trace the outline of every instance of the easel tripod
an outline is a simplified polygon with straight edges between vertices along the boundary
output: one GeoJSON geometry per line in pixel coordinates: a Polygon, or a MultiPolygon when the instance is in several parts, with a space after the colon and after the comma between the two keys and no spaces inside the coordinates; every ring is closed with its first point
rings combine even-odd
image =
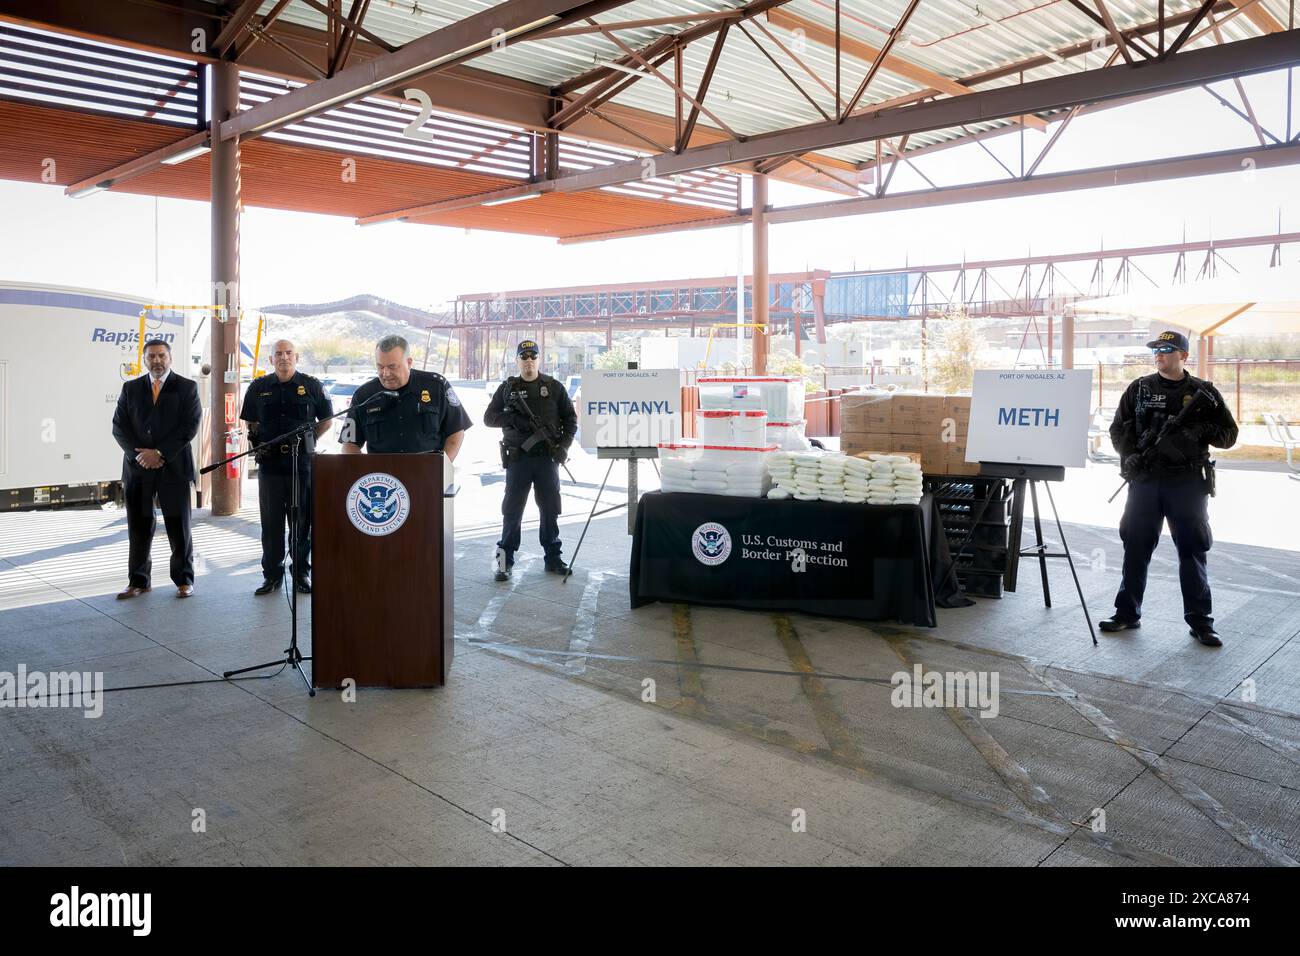
{"type": "MultiPolygon", "coordinates": [[[[1011,478],[1013,482],[1011,523],[1008,545],[1008,565],[1003,584],[1007,591],[1015,592],[1019,558],[1025,556],[1038,557],[1045,607],[1052,607],[1047,565],[1047,558],[1065,558],[1068,562],[1094,647],[1098,641],[1068,544],[1050,488],[1050,482],[1064,480],[1064,466],[1024,465],[1009,463],[981,462],[980,477],[1011,478]],[[1062,544],[1063,552],[1049,552],[1043,538],[1037,492],[1038,482],[1043,483],[1062,544]],[[1026,487],[1031,501],[1036,545],[1022,549],[1021,544],[1026,487]]],[[[948,574],[953,574],[959,559],[971,543],[991,500],[985,496],[974,513],[970,530],[952,559],[948,574]]]]}
{"type": "Polygon", "coordinates": [[[635,529],[636,506],[639,499],[638,478],[639,461],[648,458],[658,472],[654,461],[658,453],[658,448],[619,447],[621,448],[597,448],[597,458],[609,459],[609,465],[581,534],[569,563],[569,569],[563,579],[565,583],[572,574],[576,559],[592,520],[598,514],[606,514],[624,507],[628,507],[628,533],[632,534],[635,529]],[[617,504],[598,512],[601,497],[617,460],[626,460],[628,469],[627,502],[617,504]]]}

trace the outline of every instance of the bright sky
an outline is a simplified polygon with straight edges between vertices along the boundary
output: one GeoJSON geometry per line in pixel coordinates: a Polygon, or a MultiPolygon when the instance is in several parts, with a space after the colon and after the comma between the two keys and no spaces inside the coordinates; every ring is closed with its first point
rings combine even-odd
{"type": "MultiPolygon", "coordinates": [[[[736,274],[739,250],[750,269],[748,232],[735,227],[569,246],[545,238],[404,224],[360,228],[348,219],[249,208],[242,220],[243,301],[247,308],[282,302],[322,302],[367,292],[418,307],[437,306],[465,293],[567,285],[736,274]]],[[[877,268],[1006,256],[1168,243],[1189,239],[1273,233],[1280,213],[1283,231],[1300,229],[1300,166],[1116,188],[773,226],[770,235],[770,269],[782,270],[877,268]]],[[[207,204],[169,199],[157,201],[157,242],[154,198],[108,192],[72,200],[56,186],[0,182],[0,204],[7,228],[0,230],[0,279],[104,289],[176,302],[207,302],[209,256],[207,204]]],[[[1200,88],[1075,119],[1039,169],[1046,172],[1258,145],[1254,130],[1200,88]]],[[[939,186],[1007,176],[981,146],[973,144],[919,158],[916,165],[939,186]]],[[[1244,79],[1246,92],[1262,125],[1280,139],[1300,131],[1300,120],[1287,121],[1286,71],[1244,79]]],[[[771,200],[776,206],[829,199],[833,195],[772,183],[771,200]]],[[[984,142],[1009,167],[1019,173],[1021,135],[1012,134],[984,142]]],[[[891,193],[925,187],[924,181],[902,166],[891,184],[891,193]]],[[[1268,249],[1230,254],[1240,269],[1266,266],[1268,249]]],[[[1031,131],[1023,136],[1027,166],[1047,141],[1047,134],[1031,131]]],[[[1215,90],[1240,106],[1232,83],[1220,83],[1215,90]]]]}

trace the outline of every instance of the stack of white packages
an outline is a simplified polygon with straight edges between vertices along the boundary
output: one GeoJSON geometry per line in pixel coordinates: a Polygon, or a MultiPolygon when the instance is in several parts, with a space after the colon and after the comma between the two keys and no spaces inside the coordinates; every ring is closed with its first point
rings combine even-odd
{"type": "Polygon", "coordinates": [[[854,503],[863,503],[868,500],[870,489],[870,463],[863,459],[855,457],[846,457],[844,478],[845,500],[854,503]]]}
{"type": "Polygon", "coordinates": [[[667,492],[688,492],[750,497],[763,497],[771,487],[762,458],[755,455],[755,461],[738,461],[705,457],[692,460],[677,459],[660,461],[661,489],[667,492]]]}
{"type": "Polygon", "coordinates": [[[840,454],[819,452],[779,451],[768,457],[768,472],[776,485],[767,495],[772,498],[793,498],[806,501],[819,500],[839,502],[865,500],[865,487],[859,492],[845,486],[856,477],[861,477],[865,483],[866,463],[852,459],[840,454]]]}
{"type": "Polygon", "coordinates": [[[871,454],[867,460],[869,464],[869,478],[867,484],[867,502],[873,504],[918,504],[922,495],[922,471],[920,465],[901,455],[871,454]]]}
{"type": "Polygon", "coordinates": [[[780,499],[793,497],[802,500],[818,500],[820,493],[820,455],[812,452],[779,451],[769,456],[767,464],[768,474],[777,485],[768,492],[768,497],[780,499]]]}
{"type": "Polygon", "coordinates": [[[891,455],[872,455],[867,459],[832,453],[779,451],[768,458],[768,473],[776,484],[768,493],[769,498],[880,504],[916,504],[921,498],[921,468],[905,456],[891,455]]]}

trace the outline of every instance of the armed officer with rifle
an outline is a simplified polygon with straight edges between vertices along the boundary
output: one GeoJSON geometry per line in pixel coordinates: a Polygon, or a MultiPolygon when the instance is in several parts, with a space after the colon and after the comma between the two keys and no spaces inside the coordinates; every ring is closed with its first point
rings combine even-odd
{"type": "Polygon", "coordinates": [[[1211,595],[1205,559],[1213,541],[1208,519],[1208,498],[1214,495],[1214,462],[1209,459],[1208,447],[1230,448],[1237,442],[1238,427],[1215,386],[1190,374],[1183,368],[1188,356],[1188,339],[1181,333],[1166,330],[1147,346],[1153,350],[1156,372],[1133,381],[1122,396],[1109,433],[1121,460],[1121,472],[1129,489],[1119,530],[1124,549],[1122,583],[1115,599],[1116,614],[1100,623],[1101,631],[1116,632],[1139,627],[1149,562],[1166,519],[1178,554],[1184,617],[1192,635],[1204,645],[1218,647],[1223,643],[1213,626],[1211,595]]]}
{"type": "Polygon", "coordinates": [[[506,473],[506,487],[502,508],[504,529],[495,554],[495,580],[508,581],[521,537],[521,521],[530,486],[541,515],[539,540],[545,554],[545,571],[564,575],[569,570],[562,559],[558,523],[561,506],[559,468],[567,459],[567,451],[577,431],[577,413],[562,383],[538,371],[538,345],[532,340],[521,341],[517,347],[519,376],[507,378],[496,391],[483,416],[485,425],[503,428],[502,460],[506,473]]]}

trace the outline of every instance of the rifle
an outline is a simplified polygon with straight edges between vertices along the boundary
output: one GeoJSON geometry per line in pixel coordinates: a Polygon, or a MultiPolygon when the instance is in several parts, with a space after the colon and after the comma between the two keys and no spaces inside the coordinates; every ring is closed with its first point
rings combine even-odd
{"type": "Polygon", "coordinates": [[[1208,389],[1202,385],[1197,387],[1190,401],[1175,415],[1166,417],[1160,429],[1153,439],[1142,448],[1142,442],[1139,443],[1140,451],[1127,459],[1138,458],[1135,464],[1126,464],[1121,473],[1127,471],[1128,475],[1108,500],[1108,505],[1126,487],[1130,480],[1130,476],[1145,471],[1151,467],[1158,448],[1165,438],[1177,428],[1181,428],[1187,418],[1202,400],[1209,402],[1212,407],[1217,407],[1219,403],[1208,389]]]}
{"type": "Polygon", "coordinates": [[[513,403],[523,408],[535,432],[521,445],[523,451],[528,452],[540,441],[545,441],[552,460],[562,467],[572,483],[577,484],[566,464],[568,453],[558,445],[559,438],[554,429],[541,421],[528,404],[525,391],[521,389],[517,391],[512,387],[515,380],[512,376],[506,383],[511,397],[506,403],[507,408],[513,403]]]}

